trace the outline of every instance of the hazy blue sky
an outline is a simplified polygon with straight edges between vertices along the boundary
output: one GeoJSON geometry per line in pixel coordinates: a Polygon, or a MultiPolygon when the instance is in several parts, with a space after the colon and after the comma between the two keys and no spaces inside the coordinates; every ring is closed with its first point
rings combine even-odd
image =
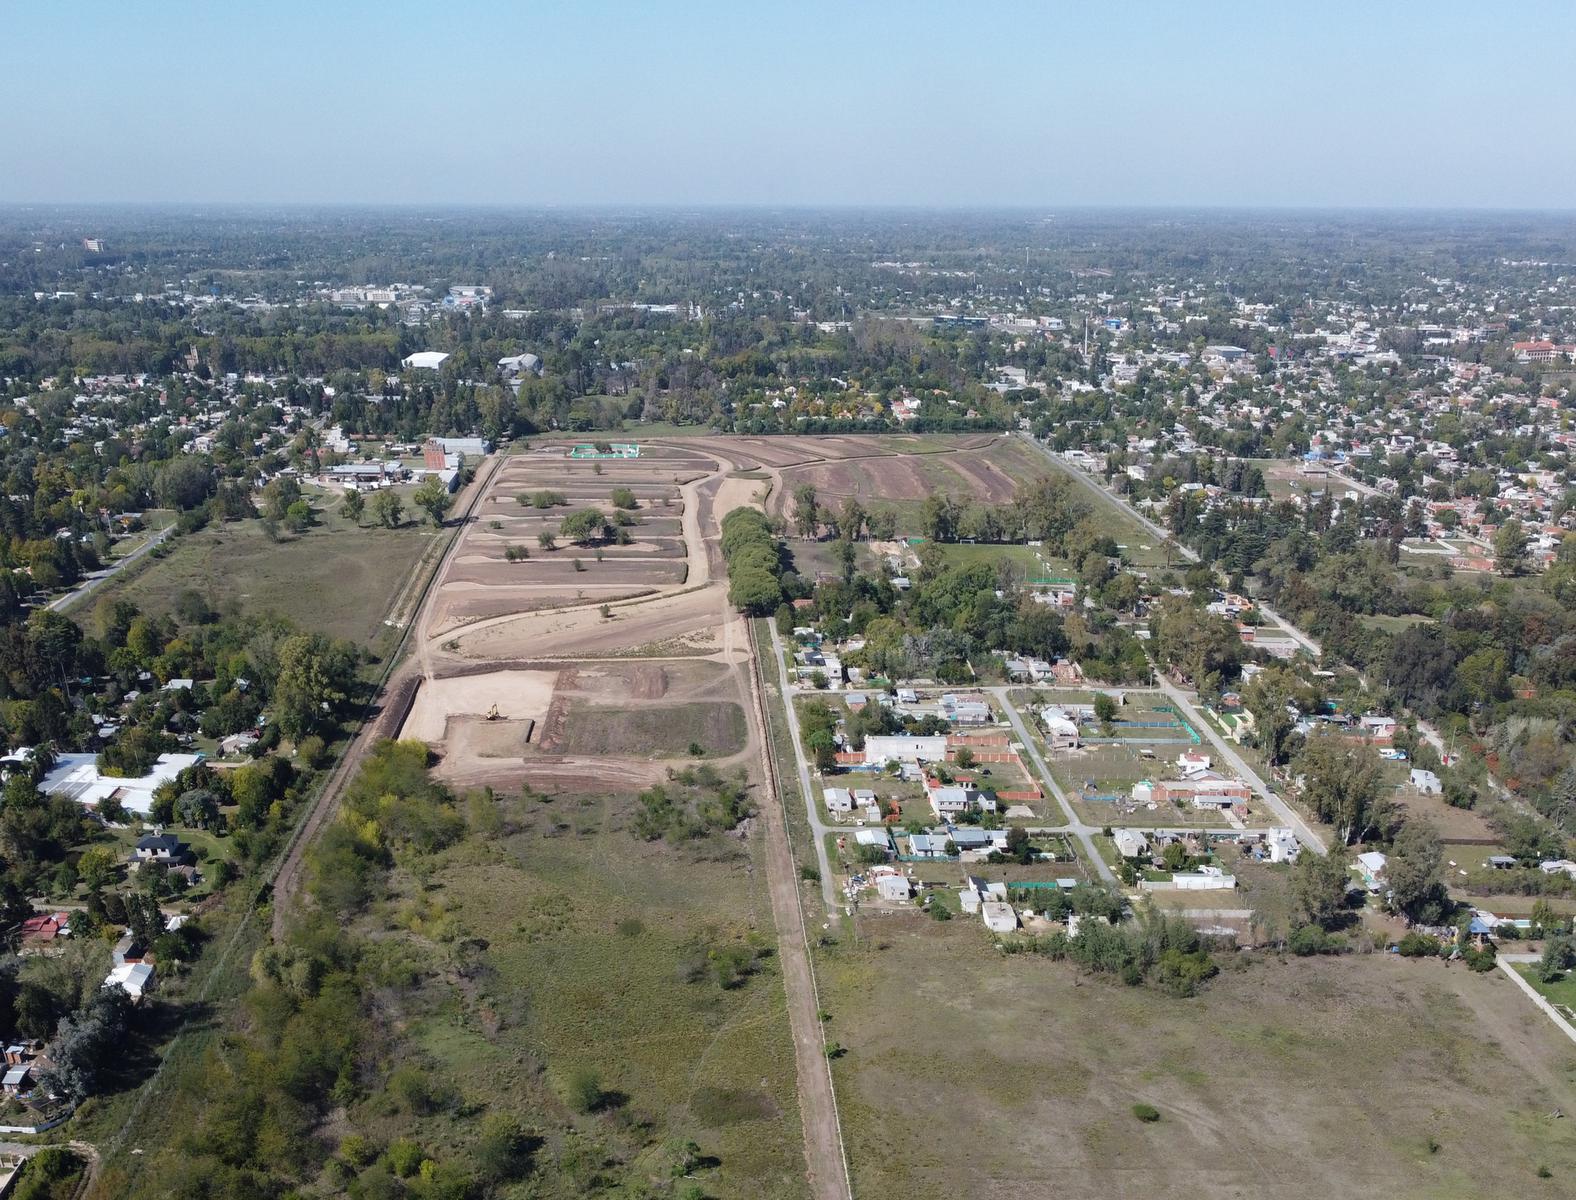
{"type": "Polygon", "coordinates": [[[857,0],[788,3],[580,0],[554,2],[152,0],[7,1],[0,9],[0,201],[200,201],[1019,205],[1140,204],[1576,207],[1575,4],[1269,0],[1254,3],[857,0]]]}

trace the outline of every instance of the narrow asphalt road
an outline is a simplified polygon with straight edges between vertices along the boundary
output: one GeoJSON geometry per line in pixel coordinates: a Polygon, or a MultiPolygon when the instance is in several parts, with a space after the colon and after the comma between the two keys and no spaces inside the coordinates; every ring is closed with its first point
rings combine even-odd
{"type": "Polygon", "coordinates": [[[1052,464],[1075,478],[1104,502],[1121,510],[1162,543],[1169,541],[1175,545],[1179,555],[1189,562],[1199,561],[1197,553],[1181,543],[1168,531],[1137,510],[1129,503],[1108,490],[1092,475],[1074,465],[1029,434],[1023,433],[1021,437],[1052,464]]]}
{"type": "Polygon", "coordinates": [[[175,533],[175,526],[171,525],[156,533],[137,549],[86,579],[71,591],[53,601],[47,606],[49,610],[59,612],[90,595],[111,580],[126,568],[139,560],[175,533]]]}
{"type": "Polygon", "coordinates": [[[1217,752],[1258,794],[1263,802],[1274,811],[1283,824],[1291,828],[1301,844],[1322,854],[1327,848],[1323,838],[1299,815],[1271,789],[1233,747],[1215,731],[1197,710],[1192,699],[1162,673],[1156,673],[1160,688],[1194,727],[1201,731],[1217,752]]]}
{"type": "Polygon", "coordinates": [[[1057,832],[1069,833],[1078,838],[1090,860],[1103,880],[1114,887],[1119,882],[1091,840],[1099,828],[1085,823],[1080,819],[1047,764],[1020,715],[1007,698],[1008,687],[994,687],[988,689],[997,699],[1015,733],[1033,762],[1041,778],[1051,791],[1066,817],[1066,825],[1057,832]]]}

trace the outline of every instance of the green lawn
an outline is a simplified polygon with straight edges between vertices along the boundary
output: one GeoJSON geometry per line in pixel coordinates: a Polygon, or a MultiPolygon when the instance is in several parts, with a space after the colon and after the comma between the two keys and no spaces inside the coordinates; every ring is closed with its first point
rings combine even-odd
{"type": "Polygon", "coordinates": [[[993,564],[1004,561],[1016,566],[1028,580],[1073,578],[1073,568],[1064,560],[1044,555],[1040,549],[1025,545],[1001,544],[938,543],[944,561],[950,566],[967,566],[982,562],[993,564]]]}
{"type": "Polygon", "coordinates": [[[1566,972],[1563,978],[1553,983],[1546,983],[1538,977],[1536,964],[1517,964],[1516,969],[1537,991],[1552,1003],[1576,1011],[1576,972],[1566,972]]]}

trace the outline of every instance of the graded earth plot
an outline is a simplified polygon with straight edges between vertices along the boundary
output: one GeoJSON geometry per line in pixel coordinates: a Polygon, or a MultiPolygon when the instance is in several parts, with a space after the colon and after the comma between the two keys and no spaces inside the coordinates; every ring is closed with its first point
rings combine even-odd
{"type": "Polygon", "coordinates": [[[548,442],[501,461],[438,588],[431,628],[439,632],[514,613],[626,600],[690,582],[691,558],[699,539],[696,530],[697,481],[717,474],[717,461],[679,447],[643,444],[638,458],[575,458],[572,443],[548,442]]]}
{"type": "Polygon", "coordinates": [[[440,757],[437,775],[457,785],[585,792],[643,786],[662,781],[670,767],[680,769],[701,759],[718,770],[750,765],[751,738],[737,673],[723,662],[683,658],[665,661],[628,660],[506,665],[496,669],[475,669],[422,682],[400,735],[428,742],[440,757]]]}
{"type": "Polygon", "coordinates": [[[726,603],[726,583],[712,543],[721,513],[765,493],[762,481],[734,477],[742,456],[659,442],[624,443],[639,453],[575,452],[576,443],[549,441],[498,462],[474,515],[443,565],[417,639],[420,678],[405,685],[414,691],[402,734],[428,742],[440,756],[439,775],[455,785],[604,794],[643,789],[664,779],[669,769],[701,761],[720,769],[751,764],[755,744],[748,720],[748,642],[741,621],[726,603]],[[537,535],[559,531],[566,517],[587,512],[608,523],[586,547],[561,538],[548,550],[537,535]]]}
{"type": "Polygon", "coordinates": [[[776,516],[792,511],[792,490],[806,483],[816,488],[820,502],[836,505],[846,498],[887,506],[906,516],[916,514],[926,496],[945,493],[960,502],[1006,503],[1011,500],[1018,485],[1048,473],[1050,467],[1034,451],[1006,433],[968,435],[905,435],[697,439],[688,444],[729,455],[742,470],[765,476],[773,484],[767,510],[776,516]]]}

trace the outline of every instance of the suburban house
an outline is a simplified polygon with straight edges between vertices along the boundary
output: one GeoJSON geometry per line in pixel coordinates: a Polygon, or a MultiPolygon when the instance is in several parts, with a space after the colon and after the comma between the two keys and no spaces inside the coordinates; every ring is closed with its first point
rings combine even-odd
{"type": "Polygon", "coordinates": [[[855,842],[861,846],[871,846],[880,848],[890,856],[895,853],[895,849],[890,832],[884,827],[859,829],[855,831],[855,842]]]}
{"type": "Polygon", "coordinates": [[[21,1063],[9,1067],[0,1083],[0,1087],[6,1095],[15,1097],[30,1091],[33,1085],[31,1063],[21,1063]]]}
{"type": "Polygon", "coordinates": [[[1177,763],[1185,778],[1192,778],[1210,770],[1212,763],[1211,756],[1198,751],[1186,751],[1178,756],[1177,763]]]}
{"type": "Polygon", "coordinates": [[[118,966],[142,962],[145,956],[145,949],[136,942],[132,934],[128,932],[117,941],[112,948],[112,960],[114,965],[118,966]]]}
{"type": "Polygon", "coordinates": [[[1366,739],[1379,743],[1387,743],[1393,739],[1397,726],[1395,718],[1382,715],[1368,715],[1358,718],[1358,729],[1366,739]]]}
{"type": "Polygon", "coordinates": [[[1385,886],[1384,873],[1387,863],[1387,858],[1383,853],[1376,851],[1367,851],[1356,856],[1356,867],[1365,887],[1371,892],[1379,891],[1385,886]]]}
{"type": "Polygon", "coordinates": [[[1079,732],[1077,724],[1065,710],[1059,707],[1050,706],[1041,710],[1040,719],[1045,730],[1048,745],[1051,750],[1076,749],[1079,745],[1079,732]]]}
{"type": "Polygon", "coordinates": [[[1203,776],[1191,779],[1170,781],[1141,781],[1132,788],[1131,797],[1136,804],[1192,802],[1195,807],[1218,807],[1229,808],[1238,803],[1245,803],[1251,797],[1251,790],[1245,782],[1207,773],[1203,776]]]}
{"type": "Polygon", "coordinates": [[[889,762],[942,762],[946,761],[946,736],[877,735],[865,738],[865,763],[872,765],[884,765],[889,762]]]}
{"type": "Polygon", "coordinates": [[[828,812],[840,815],[845,815],[851,812],[853,807],[852,795],[848,789],[835,787],[830,787],[823,790],[824,801],[828,812]]]}
{"type": "Polygon", "coordinates": [[[992,722],[992,713],[988,704],[982,700],[965,699],[949,693],[940,698],[941,714],[950,722],[960,725],[984,725],[992,722]]]}
{"type": "Polygon", "coordinates": [[[974,788],[960,785],[939,785],[927,779],[927,793],[934,812],[938,818],[945,818],[961,814],[976,806],[983,812],[996,812],[998,807],[994,796],[974,788]]]}
{"type": "Polygon", "coordinates": [[[894,871],[884,871],[875,876],[876,891],[880,899],[894,902],[907,901],[912,895],[912,886],[907,877],[894,871]]]}
{"type": "Polygon", "coordinates": [[[1136,858],[1146,856],[1150,851],[1149,841],[1141,832],[1126,828],[1117,828],[1112,835],[1118,854],[1124,858],[1136,858]]]}
{"type": "Polygon", "coordinates": [[[134,859],[139,863],[174,863],[183,862],[189,855],[189,847],[173,834],[162,833],[145,835],[135,844],[134,859]]]}
{"type": "Polygon", "coordinates": [[[1008,903],[996,901],[987,901],[979,905],[983,921],[987,929],[995,933],[1010,933],[1016,930],[1018,924],[1016,912],[1008,903]]]}
{"type": "Polygon", "coordinates": [[[1429,769],[1412,768],[1409,774],[1409,779],[1412,786],[1421,793],[1437,795],[1442,794],[1442,783],[1438,775],[1429,769]]]}
{"type": "Polygon", "coordinates": [[[134,1001],[140,1001],[153,987],[155,970],[152,964],[140,962],[128,962],[114,967],[107,977],[103,985],[104,989],[120,988],[134,1001]]]}
{"type": "Polygon", "coordinates": [[[20,925],[18,954],[49,954],[60,948],[56,945],[58,939],[69,936],[69,914],[65,912],[27,917],[20,925]]]}
{"type": "Polygon", "coordinates": [[[1283,827],[1269,829],[1265,834],[1265,844],[1269,853],[1269,858],[1272,863],[1294,862],[1301,851],[1301,845],[1292,829],[1283,827]]]}

